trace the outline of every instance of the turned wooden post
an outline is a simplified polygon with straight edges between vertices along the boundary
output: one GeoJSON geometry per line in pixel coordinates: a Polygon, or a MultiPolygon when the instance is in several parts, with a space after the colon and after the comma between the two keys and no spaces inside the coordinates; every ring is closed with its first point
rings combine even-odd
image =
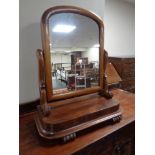
{"type": "Polygon", "coordinates": [[[44,63],[43,50],[39,49],[37,50],[37,54],[39,69],[39,73],[38,71],[39,75],[39,83],[40,99],[40,104],[42,111],[44,115],[48,115],[50,112],[47,102],[46,89],[45,80],[45,76],[44,63]]]}

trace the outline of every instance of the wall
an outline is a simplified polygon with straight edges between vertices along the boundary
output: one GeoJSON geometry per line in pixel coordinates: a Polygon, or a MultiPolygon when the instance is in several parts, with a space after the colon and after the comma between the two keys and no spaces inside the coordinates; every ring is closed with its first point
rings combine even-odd
{"type": "Polygon", "coordinates": [[[82,57],[88,57],[88,63],[92,61],[99,61],[99,48],[89,48],[87,51],[82,53],[82,57]]]}
{"type": "Polygon", "coordinates": [[[105,48],[108,52],[110,56],[114,56],[119,57],[119,56],[126,57],[133,57],[135,54],[135,31],[134,27],[135,23],[135,15],[134,7],[135,7],[134,3],[130,3],[120,0],[106,0],[105,7],[104,17],[105,33],[105,48]]]}
{"type": "Polygon", "coordinates": [[[103,19],[104,17],[105,31],[105,48],[109,53],[110,56],[129,56],[134,55],[134,5],[129,3],[122,0],[106,0],[106,9],[105,6],[105,0],[93,0],[89,1],[85,0],[51,0],[53,1],[47,0],[20,0],[20,18],[19,16],[20,22],[19,28],[20,33],[19,40],[20,40],[19,45],[20,45],[19,50],[19,71],[20,69],[19,78],[19,89],[20,93],[19,96],[19,100],[20,104],[34,100],[39,98],[38,79],[38,69],[36,55],[36,49],[41,48],[40,22],[41,14],[48,8],[57,5],[72,5],[82,7],[89,10],[93,11],[103,19]]]}
{"type": "Polygon", "coordinates": [[[36,55],[36,49],[41,48],[41,44],[40,25],[40,19],[42,14],[46,9],[56,5],[72,5],[82,7],[92,11],[97,14],[103,18],[104,5],[105,1],[106,0],[93,0],[89,1],[85,0],[51,0],[53,1],[47,0],[20,0],[19,20],[20,23],[19,28],[20,26],[19,33],[20,33],[19,40],[20,40],[19,45],[20,45],[19,50],[19,71],[20,69],[19,76],[19,89],[20,93],[19,96],[19,100],[20,104],[34,100],[38,98],[39,98],[38,79],[38,69],[36,55]]]}
{"type": "Polygon", "coordinates": [[[52,64],[59,63],[71,63],[71,56],[69,54],[65,55],[62,53],[57,53],[59,54],[55,53],[52,53],[52,60],[50,60],[54,63],[52,64]]]}

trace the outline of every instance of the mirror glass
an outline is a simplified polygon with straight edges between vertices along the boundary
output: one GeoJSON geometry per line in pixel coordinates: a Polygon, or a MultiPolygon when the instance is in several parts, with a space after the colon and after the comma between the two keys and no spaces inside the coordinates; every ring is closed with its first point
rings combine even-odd
{"type": "Polygon", "coordinates": [[[52,15],[49,20],[49,33],[50,45],[51,61],[51,67],[53,95],[68,93],[82,89],[85,89],[97,86],[99,86],[99,45],[99,28],[96,22],[90,18],[79,14],[73,13],[57,13],[59,14],[52,15]]]}

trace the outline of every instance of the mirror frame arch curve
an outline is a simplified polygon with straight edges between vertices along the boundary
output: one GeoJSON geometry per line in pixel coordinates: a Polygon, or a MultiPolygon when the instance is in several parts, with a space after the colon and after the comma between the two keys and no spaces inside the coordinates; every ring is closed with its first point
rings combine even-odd
{"type": "Polygon", "coordinates": [[[42,43],[44,62],[44,77],[45,81],[46,95],[47,101],[52,101],[62,99],[70,98],[97,92],[105,92],[107,88],[106,87],[105,77],[106,77],[105,73],[106,65],[106,53],[104,49],[104,24],[101,18],[89,11],[82,8],[77,7],[73,6],[56,6],[46,10],[43,14],[41,20],[41,27],[42,43]],[[85,16],[93,20],[97,23],[99,30],[99,45],[100,43],[99,52],[99,67],[100,77],[99,86],[97,86],[93,88],[86,88],[83,90],[79,90],[72,92],[71,92],[64,94],[53,95],[52,80],[51,69],[52,71],[51,64],[50,46],[49,33],[49,20],[52,15],[58,14],[59,13],[72,13],[79,14],[83,16],[85,16]]]}

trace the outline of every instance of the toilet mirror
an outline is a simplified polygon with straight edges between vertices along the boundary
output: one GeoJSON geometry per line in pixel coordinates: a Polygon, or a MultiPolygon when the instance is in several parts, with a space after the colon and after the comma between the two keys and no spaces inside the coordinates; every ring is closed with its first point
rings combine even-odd
{"type": "Polygon", "coordinates": [[[60,99],[73,97],[91,93],[99,91],[103,88],[104,64],[104,41],[103,37],[104,33],[104,29],[102,20],[94,14],[86,10],[79,8],[71,6],[57,6],[59,7],[54,7],[45,11],[42,17],[41,23],[42,33],[42,40],[44,57],[45,61],[44,65],[45,69],[45,81],[46,85],[47,97],[48,101],[60,99]]]}

